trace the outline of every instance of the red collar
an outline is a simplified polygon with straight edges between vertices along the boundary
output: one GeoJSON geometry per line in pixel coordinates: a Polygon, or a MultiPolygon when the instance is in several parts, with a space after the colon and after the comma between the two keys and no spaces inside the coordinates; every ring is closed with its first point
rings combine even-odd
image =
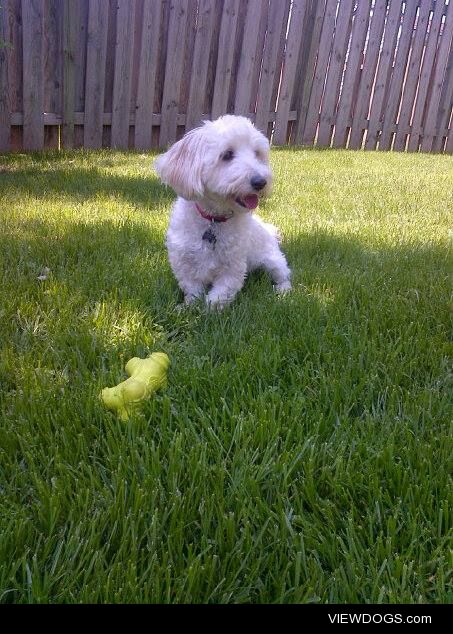
{"type": "Polygon", "coordinates": [[[209,214],[205,211],[196,203],[195,204],[197,210],[202,217],[207,220],[211,222],[225,222],[231,218],[233,216],[222,216],[216,215],[214,216],[209,214]]]}

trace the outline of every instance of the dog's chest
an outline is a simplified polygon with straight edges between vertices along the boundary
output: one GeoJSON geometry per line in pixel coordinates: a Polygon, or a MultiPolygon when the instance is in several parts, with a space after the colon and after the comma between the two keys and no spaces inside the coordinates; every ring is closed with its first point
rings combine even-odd
{"type": "Polygon", "coordinates": [[[204,259],[211,262],[215,265],[220,264],[226,264],[230,261],[238,247],[238,240],[235,241],[232,233],[223,224],[212,222],[208,225],[200,228],[195,239],[192,238],[192,244],[197,244],[204,259]]]}
{"type": "Polygon", "coordinates": [[[244,249],[243,237],[229,231],[229,227],[225,227],[223,223],[214,223],[205,224],[185,236],[185,254],[184,258],[190,266],[192,270],[197,272],[198,276],[208,280],[221,269],[229,266],[231,262],[238,258],[239,253],[244,249]]]}
{"type": "Polygon", "coordinates": [[[214,251],[217,240],[217,237],[215,232],[212,226],[210,226],[202,235],[201,240],[202,238],[202,246],[210,248],[214,251]]]}
{"type": "Polygon", "coordinates": [[[184,201],[177,204],[171,219],[169,229],[167,233],[167,246],[172,267],[180,272],[184,271],[184,275],[200,280],[207,284],[211,283],[219,274],[246,259],[249,248],[250,232],[247,225],[242,218],[233,218],[224,222],[209,222],[200,218],[198,213],[194,214],[192,209],[185,208],[189,204],[184,201]]]}

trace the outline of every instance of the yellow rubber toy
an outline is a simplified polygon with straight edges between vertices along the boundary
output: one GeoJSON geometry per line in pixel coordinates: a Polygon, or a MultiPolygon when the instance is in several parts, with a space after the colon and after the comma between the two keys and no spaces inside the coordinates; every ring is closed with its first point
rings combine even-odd
{"type": "Polygon", "coordinates": [[[164,353],[158,352],[145,359],[135,357],[128,361],[125,368],[129,378],[116,386],[111,388],[107,388],[103,389],[100,396],[107,408],[117,412],[122,421],[127,421],[131,413],[141,402],[145,400],[154,392],[162,387],[166,387],[167,383],[167,370],[170,364],[168,356],[164,353]]]}

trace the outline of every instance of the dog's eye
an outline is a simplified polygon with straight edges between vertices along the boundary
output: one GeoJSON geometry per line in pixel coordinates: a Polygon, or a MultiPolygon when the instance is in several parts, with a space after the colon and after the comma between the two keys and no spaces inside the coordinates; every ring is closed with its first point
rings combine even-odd
{"type": "Polygon", "coordinates": [[[226,161],[226,162],[230,161],[234,158],[234,154],[233,150],[229,149],[221,155],[221,157],[222,161],[226,161]]]}
{"type": "Polygon", "coordinates": [[[264,156],[262,152],[258,150],[256,150],[255,153],[256,158],[260,160],[264,160],[264,156]]]}

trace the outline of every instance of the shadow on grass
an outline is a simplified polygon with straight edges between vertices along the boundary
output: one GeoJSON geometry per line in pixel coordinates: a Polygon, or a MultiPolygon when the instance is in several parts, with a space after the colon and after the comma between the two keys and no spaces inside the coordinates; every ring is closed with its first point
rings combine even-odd
{"type": "Polygon", "coordinates": [[[78,222],[67,223],[62,227],[41,219],[21,221],[17,231],[9,230],[2,235],[4,278],[16,276],[33,285],[39,291],[48,281],[64,284],[71,292],[81,294],[89,300],[101,299],[113,292],[118,299],[129,300],[136,298],[146,299],[157,294],[165,288],[162,278],[171,279],[163,233],[159,230],[143,223],[115,223],[105,219],[95,223],[78,222]],[[40,284],[37,279],[44,269],[50,269],[49,277],[40,284]]]}
{"type": "MultiPolygon", "coordinates": [[[[232,306],[223,314],[232,315],[236,306],[254,303],[258,312],[268,307],[260,316],[258,324],[266,323],[266,310],[317,299],[324,313],[329,312],[340,302],[343,306],[358,299],[360,288],[363,298],[377,305],[389,296],[407,299],[408,305],[423,306],[428,310],[433,308],[432,301],[442,299],[438,291],[446,290],[451,264],[448,251],[437,244],[415,244],[373,248],[353,237],[346,237],[316,229],[310,233],[286,237],[281,244],[293,272],[294,292],[283,298],[274,299],[270,277],[260,271],[252,273],[232,306]]],[[[106,220],[96,223],[77,222],[60,228],[44,219],[22,221],[17,232],[2,235],[3,261],[6,275],[25,275],[35,282],[43,267],[48,267],[55,279],[67,285],[72,291],[82,293],[90,302],[114,291],[119,300],[139,300],[146,305],[152,297],[164,311],[166,300],[174,305],[183,299],[169,267],[163,232],[139,223],[116,224],[106,220]]],[[[139,189],[135,195],[145,204],[146,191],[139,189]]],[[[162,195],[163,187],[155,183],[156,190],[162,195]]],[[[412,321],[411,311],[407,310],[407,320],[412,321]]]]}
{"type": "MultiPolygon", "coordinates": [[[[30,368],[29,383],[42,396],[41,410],[56,408],[59,395],[54,391],[60,377],[64,388],[66,375],[74,378],[79,391],[67,396],[66,411],[75,411],[83,422],[87,402],[95,403],[100,386],[117,382],[124,372],[124,360],[159,348],[172,358],[170,393],[176,405],[192,400],[209,409],[210,400],[222,385],[222,402],[236,402],[236,408],[255,406],[263,399],[278,403],[304,398],[306,403],[323,401],[328,431],[334,416],[358,417],[375,410],[388,391],[404,389],[411,393],[421,388],[445,390],[442,363],[447,354],[449,323],[449,255],[439,246],[418,244],[374,249],[359,240],[318,230],[285,239],[282,245],[293,272],[294,291],[283,297],[274,295],[269,277],[263,272],[252,273],[232,306],[220,313],[209,313],[202,304],[180,311],[174,309],[182,297],[168,263],[163,236],[135,223],[118,226],[108,221],[97,224],[75,223],[56,236],[54,223],[24,222],[20,233],[3,236],[3,269],[9,300],[2,308],[4,352],[0,365],[0,385],[4,398],[20,390],[24,380],[22,373],[30,368]],[[48,280],[41,282],[36,279],[44,265],[51,270],[48,280]],[[34,358],[39,359],[40,376],[34,375],[34,358]],[[243,393],[238,405],[238,384],[243,393]]],[[[27,417],[27,401],[15,406],[27,417]]],[[[222,408],[212,410],[222,419],[222,408]]]]}
{"type": "Polygon", "coordinates": [[[174,307],[177,287],[171,276],[162,233],[143,223],[127,223],[119,225],[109,221],[94,223],[76,222],[62,226],[40,220],[25,220],[2,235],[0,269],[8,298],[2,308],[0,328],[2,335],[2,359],[0,363],[0,384],[4,395],[20,388],[24,381],[23,368],[30,367],[30,385],[37,381],[33,368],[39,362],[39,391],[46,403],[52,401],[59,376],[67,372],[78,380],[96,378],[96,385],[87,385],[87,400],[97,391],[97,383],[115,382],[110,372],[123,372],[123,356],[145,356],[156,340],[164,338],[160,318],[174,307]],[[22,359],[20,372],[16,372],[17,359],[22,359]],[[45,271],[46,279],[37,279],[45,271]]]}
{"type": "Polygon", "coordinates": [[[95,167],[84,168],[67,165],[63,167],[51,164],[51,168],[41,165],[19,168],[15,165],[0,169],[0,192],[8,188],[36,198],[47,198],[51,195],[57,198],[70,197],[76,202],[91,199],[95,200],[97,196],[117,196],[123,198],[132,204],[140,208],[151,208],[157,203],[167,203],[175,198],[174,194],[170,188],[164,186],[152,172],[150,163],[149,174],[133,176],[113,174],[95,167]]]}

